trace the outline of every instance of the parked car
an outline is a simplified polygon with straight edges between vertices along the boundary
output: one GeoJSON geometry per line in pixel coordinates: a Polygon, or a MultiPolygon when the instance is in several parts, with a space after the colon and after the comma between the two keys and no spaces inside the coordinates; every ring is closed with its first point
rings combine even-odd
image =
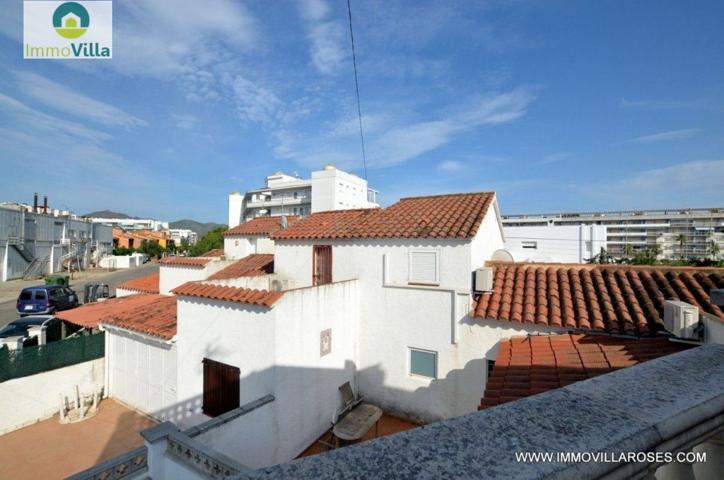
{"type": "Polygon", "coordinates": [[[50,315],[35,315],[31,316],[26,316],[11,322],[0,330],[0,346],[7,345],[10,350],[20,349],[24,347],[38,345],[38,335],[42,329],[45,331],[45,343],[49,343],[61,340],[63,336],[63,332],[62,321],[50,315]]]}
{"type": "Polygon", "coordinates": [[[57,311],[65,310],[77,307],[79,303],[78,296],[70,287],[58,285],[43,285],[23,289],[18,297],[16,309],[21,316],[28,315],[51,314],[57,311]]]}

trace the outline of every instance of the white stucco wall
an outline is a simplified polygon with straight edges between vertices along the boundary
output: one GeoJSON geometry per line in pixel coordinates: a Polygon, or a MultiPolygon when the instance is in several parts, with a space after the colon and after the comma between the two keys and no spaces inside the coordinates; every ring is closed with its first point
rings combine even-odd
{"type": "Polygon", "coordinates": [[[274,254],[274,241],[268,237],[264,236],[232,236],[224,238],[224,253],[227,258],[232,259],[241,259],[251,254],[260,253],[274,254]]]}
{"type": "Polygon", "coordinates": [[[568,226],[552,225],[550,226],[508,226],[504,228],[506,240],[505,247],[513,256],[515,261],[547,262],[584,263],[589,259],[599,253],[601,248],[607,248],[607,226],[595,225],[572,225],[568,226]],[[532,248],[524,248],[525,243],[532,248]]]}
{"type": "Polygon", "coordinates": [[[479,404],[484,387],[486,371],[485,357],[500,339],[536,330],[513,324],[488,326],[469,320],[468,315],[472,305],[471,288],[473,270],[485,264],[496,250],[503,248],[503,237],[495,204],[482,223],[476,236],[470,240],[450,239],[375,239],[328,241],[277,241],[275,256],[275,271],[279,276],[292,278],[296,285],[310,285],[312,277],[312,245],[328,244],[333,246],[333,281],[359,278],[359,343],[357,361],[359,387],[362,394],[389,410],[408,417],[428,421],[455,416],[474,411],[479,404]],[[409,253],[418,250],[436,250],[439,258],[439,285],[431,287],[409,285],[409,253]],[[409,347],[437,352],[437,377],[435,381],[409,375],[409,347]]]}
{"type": "Polygon", "coordinates": [[[175,345],[166,341],[104,325],[106,332],[106,354],[108,371],[107,390],[110,396],[122,402],[162,421],[168,420],[175,421],[176,391],[177,374],[176,370],[177,360],[175,345]]]}
{"type": "Polygon", "coordinates": [[[105,358],[90,361],[25,377],[5,381],[0,384],[0,435],[50,417],[58,412],[60,405],[60,394],[74,398],[74,389],[76,384],[82,388],[89,385],[103,386],[104,382],[105,358]]]}
{"type": "Polygon", "coordinates": [[[132,295],[139,293],[139,292],[133,290],[129,290],[121,288],[116,288],[115,293],[116,291],[116,297],[122,297],[132,295]]]}
{"type": "Polygon", "coordinates": [[[230,260],[214,259],[202,267],[195,267],[176,265],[160,265],[159,272],[159,289],[161,294],[170,294],[171,290],[187,282],[203,280],[207,278],[214,273],[234,263],[230,260]]]}
{"type": "Polygon", "coordinates": [[[182,427],[195,425],[209,419],[200,411],[203,388],[202,358],[208,358],[240,368],[240,401],[242,405],[268,394],[274,395],[276,400],[251,419],[239,419],[204,434],[214,448],[248,466],[260,467],[290,460],[300,453],[328,429],[341,405],[338,387],[347,381],[354,385],[354,379],[357,338],[358,287],[356,280],[317,287],[289,291],[270,309],[225,302],[209,301],[180,297],[178,308],[178,334],[177,339],[179,368],[178,383],[179,403],[185,410],[182,427]],[[320,356],[320,334],[327,329],[332,329],[332,350],[328,355],[320,356]],[[259,451],[260,438],[266,438],[263,451],[259,451]]]}

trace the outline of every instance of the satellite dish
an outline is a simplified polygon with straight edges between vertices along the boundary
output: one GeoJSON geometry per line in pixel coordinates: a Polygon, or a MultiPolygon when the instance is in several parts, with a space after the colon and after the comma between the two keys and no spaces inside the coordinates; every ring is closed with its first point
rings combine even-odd
{"type": "Polygon", "coordinates": [[[504,249],[497,249],[493,254],[491,258],[492,261],[507,262],[513,262],[514,258],[510,252],[504,249]]]}

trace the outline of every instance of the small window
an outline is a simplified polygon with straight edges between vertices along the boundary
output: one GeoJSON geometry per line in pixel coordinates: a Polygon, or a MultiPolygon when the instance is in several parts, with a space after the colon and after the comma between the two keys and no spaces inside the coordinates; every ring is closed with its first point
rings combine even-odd
{"type": "Polygon", "coordinates": [[[438,266],[438,252],[434,250],[422,250],[418,251],[411,251],[409,254],[409,283],[430,284],[436,285],[439,283],[438,266]]]}
{"type": "Polygon", "coordinates": [[[46,292],[43,290],[36,290],[34,296],[35,300],[45,300],[46,298],[46,292]]]}
{"type": "Polygon", "coordinates": [[[435,379],[437,378],[437,367],[436,363],[437,357],[437,353],[432,351],[423,350],[412,348],[410,348],[410,374],[412,375],[435,379]]]}
{"type": "Polygon", "coordinates": [[[298,197],[298,193],[296,190],[293,195],[294,199],[297,199],[298,197]]]}
{"type": "Polygon", "coordinates": [[[213,417],[223,414],[240,406],[240,368],[229,365],[206,358],[203,358],[203,403],[202,410],[204,414],[213,417]]]}
{"type": "Polygon", "coordinates": [[[537,249],[537,241],[522,241],[522,248],[527,249],[537,249]]]}
{"type": "Polygon", "coordinates": [[[488,378],[489,378],[494,368],[495,364],[495,360],[487,360],[487,374],[488,378]]]}
{"type": "Polygon", "coordinates": [[[20,295],[20,297],[19,299],[24,301],[28,301],[32,299],[32,291],[28,290],[23,290],[20,295]]]}

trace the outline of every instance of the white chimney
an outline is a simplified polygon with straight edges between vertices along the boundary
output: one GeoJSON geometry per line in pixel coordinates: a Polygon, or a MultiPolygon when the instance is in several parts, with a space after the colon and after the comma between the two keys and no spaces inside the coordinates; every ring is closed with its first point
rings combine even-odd
{"type": "Polygon", "coordinates": [[[680,338],[687,339],[697,339],[696,327],[699,321],[699,313],[698,308],[685,302],[669,300],[664,303],[664,325],[666,330],[680,338]]]}
{"type": "Polygon", "coordinates": [[[474,292],[489,292],[493,291],[493,268],[489,267],[483,267],[475,270],[474,283],[474,292]]]}
{"type": "Polygon", "coordinates": [[[243,201],[243,196],[238,192],[234,192],[229,195],[228,221],[229,229],[239,225],[241,222],[242,205],[243,201]]]}

